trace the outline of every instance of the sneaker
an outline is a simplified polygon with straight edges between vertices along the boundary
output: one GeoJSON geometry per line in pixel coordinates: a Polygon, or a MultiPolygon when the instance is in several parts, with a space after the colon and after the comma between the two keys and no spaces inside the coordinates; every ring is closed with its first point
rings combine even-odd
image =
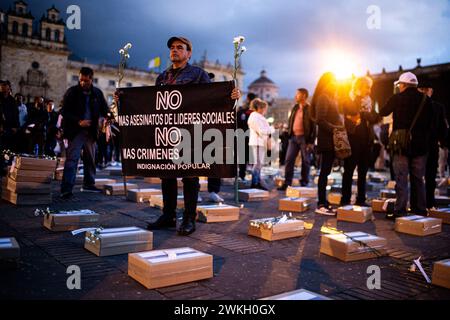
{"type": "Polygon", "coordinates": [[[315,210],[315,213],[323,215],[331,216],[335,216],[336,214],[335,210],[328,208],[324,206],[321,206],[321,207],[315,210]]]}
{"type": "Polygon", "coordinates": [[[82,192],[101,193],[102,191],[102,190],[94,186],[84,186],[79,190],[82,192]]]}
{"type": "Polygon", "coordinates": [[[212,202],[219,203],[223,203],[224,201],[224,199],[220,197],[217,193],[213,192],[212,191],[209,195],[210,201],[212,202]]]}
{"type": "Polygon", "coordinates": [[[73,197],[73,193],[71,192],[63,192],[65,193],[61,193],[60,198],[60,199],[64,200],[68,200],[72,198],[73,197]]]}

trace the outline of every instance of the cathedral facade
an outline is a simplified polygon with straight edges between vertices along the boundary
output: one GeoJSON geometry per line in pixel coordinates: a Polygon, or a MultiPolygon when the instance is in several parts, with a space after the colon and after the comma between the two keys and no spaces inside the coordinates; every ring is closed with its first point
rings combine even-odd
{"type": "MultiPolygon", "coordinates": [[[[41,96],[55,101],[57,106],[62,99],[67,88],[77,84],[79,71],[84,66],[92,68],[94,72],[94,85],[101,89],[110,103],[117,84],[117,66],[110,64],[94,64],[82,59],[77,58],[70,51],[65,34],[65,23],[61,18],[59,10],[53,5],[38,21],[28,9],[27,3],[23,1],[16,1],[13,7],[6,12],[0,11],[0,79],[11,81],[13,93],[22,93],[27,101],[32,101],[34,97],[41,96]]],[[[125,77],[121,86],[125,87],[146,86],[151,86],[155,84],[157,73],[137,68],[126,68],[125,77]]],[[[215,74],[215,81],[230,81],[233,70],[231,64],[210,63],[206,58],[195,64],[201,65],[207,72],[215,74]]],[[[238,74],[238,84],[242,89],[244,74],[241,70],[238,74]]]]}

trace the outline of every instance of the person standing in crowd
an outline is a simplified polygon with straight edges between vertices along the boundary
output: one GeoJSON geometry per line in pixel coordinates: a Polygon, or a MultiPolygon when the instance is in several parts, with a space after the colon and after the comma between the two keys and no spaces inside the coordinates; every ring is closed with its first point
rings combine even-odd
{"type": "Polygon", "coordinates": [[[361,206],[368,206],[366,203],[366,177],[369,167],[369,163],[375,138],[373,127],[375,123],[379,122],[380,118],[374,109],[370,95],[373,82],[369,77],[361,77],[354,80],[351,91],[348,97],[344,97],[343,105],[345,125],[347,132],[352,152],[351,156],[344,160],[344,169],[342,187],[342,191],[341,206],[345,206],[351,203],[352,183],[354,170],[358,167],[358,176],[357,185],[358,191],[355,205],[361,206]]]}
{"type": "Polygon", "coordinates": [[[417,90],[418,82],[416,75],[410,72],[406,72],[401,75],[398,81],[394,83],[398,88],[400,93],[396,94],[390,98],[384,107],[380,110],[379,114],[385,117],[393,113],[393,131],[391,135],[392,142],[394,137],[398,137],[397,142],[407,139],[411,136],[410,146],[413,147],[400,150],[390,150],[392,157],[394,171],[396,179],[396,194],[397,198],[392,218],[403,216],[407,215],[408,193],[408,175],[409,175],[412,193],[415,195],[411,200],[411,209],[414,214],[427,215],[426,194],[424,180],[426,169],[426,162],[431,140],[431,127],[433,123],[433,107],[431,99],[417,90]],[[412,122],[417,119],[416,124],[412,122]],[[407,130],[411,130],[410,135],[407,130]]]}
{"type": "Polygon", "coordinates": [[[57,144],[56,136],[57,132],[57,125],[59,114],[55,110],[55,105],[53,100],[49,100],[46,104],[47,119],[46,124],[46,131],[45,150],[45,154],[49,156],[55,156],[54,150],[57,144]]]}
{"type": "Polygon", "coordinates": [[[28,147],[29,143],[27,140],[27,136],[25,132],[26,130],[26,125],[28,117],[28,109],[26,105],[24,103],[24,97],[19,93],[18,92],[15,96],[16,103],[19,115],[19,130],[17,133],[17,149],[18,153],[27,153],[28,151],[28,147]]]}
{"type": "MultiPolygon", "coordinates": [[[[429,151],[426,166],[425,180],[426,198],[426,206],[428,210],[436,207],[435,195],[437,171],[439,159],[439,148],[447,148],[447,138],[449,126],[446,118],[444,105],[443,105],[436,101],[432,100],[433,112],[433,121],[430,128],[431,132],[430,137],[429,151]]],[[[427,95],[431,100],[433,93],[433,89],[431,85],[425,82],[419,84],[419,92],[427,95]]],[[[415,197],[413,193],[414,189],[411,189],[411,198],[415,197]]]]}
{"type": "Polygon", "coordinates": [[[338,109],[337,92],[337,82],[333,73],[327,72],[321,76],[316,88],[311,105],[312,117],[316,122],[318,126],[317,153],[321,154],[321,160],[320,173],[318,187],[318,205],[316,213],[326,215],[336,215],[336,211],[329,206],[326,195],[326,189],[329,175],[331,172],[335,158],[335,153],[333,136],[334,130],[340,130],[344,129],[344,123],[338,109]]]}
{"type": "Polygon", "coordinates": [[[83,151],[84,177],[82,190],[88,192],[101,192],[101,190],[95,187],[95,176],[96,172],[95,159],[95,143],[97,139],[99,125],[102,126],[108,111],[108,107],[102,91],[93,86],[93,81],[94,71],[90,68],[84,67],[80,69],[79,80],[79,84],[68,89],[64,96],[62,110],[64,136],[68,141],[68,147],[66,151],[66,158],[64,170],[63,179],[61,186],[61,199],[70,199],[73,195],[72,191],[75,184],[76,174],[78,164],[82,149],[83,151]]]}
{"type": "MultiPolygon", "coordinates": [[[[168,40],[167,45],[170,50],[170,59],[172,64],[169,68],[159,75],[156,81],[156,86],[165,86],[185,84],[193,84],[210,83],[210,79],[207,73],[201,68],[189,64],[193,49],[191,41],[184,37],[172,37],[168,40]]],[[[183,221],[178,230],[178,235],[187,236],[196,231],[195,223],[199,189],[199,177],[186,177],[182,179],[185,208],[183,215],[183,221]]],[[[176,227],[176,213],[178,189],[176,178],[162,178],[163,207],[163,215],[155,222],[148,225],[148,230],[155,230],[176,227]]],[[[239,90],[236,87],[231,94],[231,99],[236,100],[240,99],[241,95],[239,90]]],[[[118,94],[114,94],[114,98],[117,103],[119,99],[118,94]]]]}
{"type": "Polygon", "coordinates": [[[35,97],[33,104],[29,106],[28,110],[27,129],[28,139],[30,143],[28,149],[28,153],[35,155],[35,156],[44,154],[45,136],[46,127],[47,121],[47,112],[45,109],[44,101],[45,101],[43,97],[39,96],[40,97],[35,97]]]}
{"type": "Polygon", "coordinates": [[[0,108],[2,120],[1,137],[3,150],[9,150],[13,152],[18,152],[16,140],[17,133],[20,127],[19,120],[19,114],[15,99],[12,95],[12,90],[10,82],[7,80],[0,82],[0,108]]]}
{"type": "MultiPolygon", "coordinates": [[[[243,106],[238,110],[237,115],[237,125],[238,129],[242,129],[245,133],[249,131],[248,121],[250,114],[254,111],[249,108],[251,103],[257,96],[252,93],[248,93],[246,100],[243,106]]],[[[238,156],[238,159],[243,158],[240,162],[244,162],[239,164],[239,177],[241,181],[245,181],[247,166],[249,162],[249,150],[248,146],[249,142],[249,139],[246,135],[245,140],[245,155],[238,156]]]]}
{"type": "Polygon", "coordinates": [[[249,147],[252,152],[253,159],[249,162],[253,163],[252,176],[252,188],[267,190],[269,189],[267,185],[263,179],[261,179],[261,170],[265,162],[267,151],[271,149],[267,142],[270,141],[270,136],[273,132],[273,130],[265,117],[268,107],[268,103],[256,97],[251,103],[250,108],[255,111],[251,113],[248,119],[248,124],[250,131],[249,147]]]}
{"type": "Polygon", "coordinates": [[[301,186],[306,186],[309,184],[310,170],[310,153],[313,149],[313,147],[316,137],[316,129],[310,113],[310,106],[307,102],[309,92],[303,88],[297,90],[295,99],[297,104],[294,106],[289,119],[289,128],[288,132],[289,138],[289,143],[286,156],[285,179],[285,183],[277,190],[284,191],[292,184],[295,162],[299,153],[301,153],[302,162],[301,171],[301,186]]]}
{"type": "Polygon", "coordinates": [[[281,144],[280,142],[279,162],[280,166],[284,166],[285,164],[286,156],[289,143],[289,128],[288,124],[282,124],[279,129],[280,129],[281,133],[280,134],[280,138],[281,144]]]}

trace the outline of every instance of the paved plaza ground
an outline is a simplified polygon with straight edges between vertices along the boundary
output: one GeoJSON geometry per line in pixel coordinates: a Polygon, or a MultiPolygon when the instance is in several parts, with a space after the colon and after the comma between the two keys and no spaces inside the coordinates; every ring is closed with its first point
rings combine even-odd
{"type": "MultiPolygon", "coordinates": [[[[171,299],[181,300],[244,299],[258,299],[301,288],[316,292],[333,299],[358,300],[383,299],[405,300],[412,299],[450,299],[450,290],[428,285],[419,271],[412,273],[408,271],[413,259],[421,256],[426,273],[431,276],[432,262],[450,257],[450,225],[443,225],[443,233],[423,238],[394,232],[394,222],[385,219],[383,214],[375,214],[376,220],[362,224],[339,222],[333,217],[320,216],[314,213],[315,206],[306,213],[294,215],[314,224],[304,237],[273,242],[269,242],[247,236],[249,219],[278,216],[278,200],[285,195],[276,189],[270,193],[269,201],[245,203],[238,222],[207,224],[198,223],[196,232],[188,237],[177,236],[175,230],[154,231],[154,249],[189,247],[214,255],[214,278],[207,280],[149,291],[127,275],[127,255],[107,257],[98,257],[84,249],[84,235],[72,236],[70,232],[53,233],[42,226],[43,217],[34,217],[35,207],[18,207],[4,202],[0,203],[0,237],[16,237],[21,247],[21,258],[16,267],[5,268],[0,274],[0,298],[13,299],[171,299]],[[346,263],[319,253],[322,225],[330,225],[344,231],[363,231],[386,238],[389,246],[388,256],[375,259],[346,263]],[[82,290],[68,290],[66,286],[67,275],[66,270],[69,265],[79,265],[82,273],[82,290]],[[371,265],[378,265],[381,269],[382,290],[368,290],[366,283],[368,277],[367,268],[371,265]]],[[[150,207],[148,203],[138,204],[126,201],[124,197],[79,192],[80,186],[76,187],[75,197],[68,201],[58,200],[59,184],[56,180],[53,184],[53,202],[50,208],[54,210],[92,209],[101,215],[100,224],[104,228],[134,226],[146,228],[147,223],[159,218],[161,210],[150,207]]],[[[234,204],[233,186],[224,186],[222,194],[228,204],[234,204]]],[[[147,184],[141,179],[133,179],[141,187],[160,187],[147,184]]],[[[99,172],[98,177],[109,177],[108,172],[99,172]]],[[[200,193],[206,201],[207,193],[200,193]]],[[[375,196],[378,190],[369,194],[375,196]]]]}

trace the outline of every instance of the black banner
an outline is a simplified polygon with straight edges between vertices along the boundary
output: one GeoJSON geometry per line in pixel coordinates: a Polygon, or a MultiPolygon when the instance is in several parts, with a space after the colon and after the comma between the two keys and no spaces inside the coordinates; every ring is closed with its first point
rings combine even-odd
{"type": "Polygon", "coordinates": [[[122,166],[123,174],[129,176],[159,177],[163,178],[176,177],[193,177],[200,176],[229,178],[236,176],[236,170],[234,150],[235,115],[234,102],[231,98],[233,82],[218,82],[220,83],[148,87],[120,88],[120,103],[118,123],[121,135],[122,147],[122,166]]]}

